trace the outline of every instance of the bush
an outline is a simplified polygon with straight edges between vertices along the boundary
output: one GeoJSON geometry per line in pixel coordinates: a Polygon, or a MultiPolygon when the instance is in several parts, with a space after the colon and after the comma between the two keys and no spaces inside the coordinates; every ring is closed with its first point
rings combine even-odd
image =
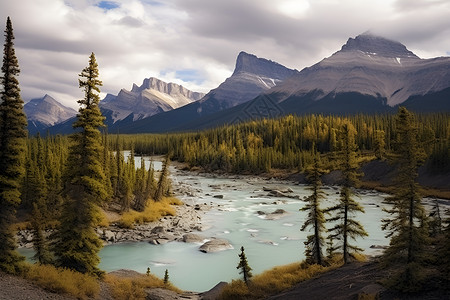
{"type": "Polygon", "coordinates": [[[48,265],[43,265],[35,264],[30,266],[25,278],[32,281],[37,285],[49,291],[59,293],[66,293],[81,299],[95,298],[98,294],[100,290],[99,282],[96,278],[89,275],[66,269],[58,268],[48,265]]]}
{"type": "Polygon", "coordinates": [[[105,282],[110,286],[113,298],[119,300],[140,300],[146,298],[146,294],[145,289],[150,288],[163,288],[171,290],[180,293],[181,291],[169,283],[165,285],[163,280],[151,274],[147,275],[143,275],[132,278],[124,278],[113,275],[105,275],[105,282]]]}
{"type": "Polygon", "coordinates": [[[169,198],[164,198],[160,201],[149,201],[147,206],[143,212],[139,212],[132,210],[123,214],[121,219],[119,222],[119,226],[126,228],[133,228],[134,224],[143,224],[147,222],[152,222],[156,221],[165,216],[173,216],[176,214],[175,209],[170,205],[180,205],[183,203],[176,198],[171,197],[169,198]]]}

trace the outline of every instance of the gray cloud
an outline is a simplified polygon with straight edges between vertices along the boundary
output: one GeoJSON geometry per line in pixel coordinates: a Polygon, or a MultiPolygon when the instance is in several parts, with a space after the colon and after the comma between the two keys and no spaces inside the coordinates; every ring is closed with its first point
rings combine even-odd
{"type": "Polygon", "coordinates": [[[450,50],[450,3],[445,0],[282,0],[232,0],[222,1],[200,0],[117,0],[113,8],[98,7],[100,0],[22,0],[18,1],[1,1],[0,6],[0,18],[5,22],[8,15],[12,18],[16,38],[15,43],[21,69],[20,81],[23,99],[28,100],[48,93],[69,106],[76,107],[76,100],[82,96],[77,83],[78,74],[87,65],[89,53],[95,52],[98,60],[104,93],[116,93],[122,88],[131,88],[132,83],[140,84],[145,77],[155,76],[164,80],[176,82],[194,90],[206,92],[215,87],[232,73],[237,54],[242,50],[279,62],[291,68],[301,69],[311,65],[339,50],[349,37],[353,37],[370,29],[376,33],[401,42],[421,57],[445,56],[450,50]]]}

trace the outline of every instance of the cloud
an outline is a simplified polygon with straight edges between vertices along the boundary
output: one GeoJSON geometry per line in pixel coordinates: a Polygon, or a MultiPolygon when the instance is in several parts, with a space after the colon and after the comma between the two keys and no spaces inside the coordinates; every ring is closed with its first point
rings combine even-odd
{"type": "Polygon", "coordinates": [[[233,0],[221,1],[199,0],[119,0],[109,1],[87,0],[22,0],[18,1],[2,1],[0,5],[0,18],[6,22],[6,16],[11,16],[16,37],[15,44],[21,70],[19,79],[23,98],[27,100],[49,94],[71,107],[77,107],[76,100],[83,96],[77,81],[79,72],[87,65],[90,52],[96,53],[102,82],[102,95],[109,93],[117,94],[121,88],[130,89],[133,83],[140,84],[144,78],[157,77],[163,80],[175,82],[195,91],[207,92],[216,87],[232,73],[237,54],[242,50],[280,63],[290,68],[303,69],[336,52],[348,39],[370,29],[389,38],[400,41],[422,58],[447,55],[450,48],[450,19],[447,15],[450,8],[448,1],[440,0],[282,0],[233,0]]]}

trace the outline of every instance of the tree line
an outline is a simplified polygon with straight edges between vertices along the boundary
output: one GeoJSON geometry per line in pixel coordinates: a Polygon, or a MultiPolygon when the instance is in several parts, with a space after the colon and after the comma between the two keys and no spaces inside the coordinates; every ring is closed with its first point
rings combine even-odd
{"type": "MultiPolygon", "coordinates": [[[[361,114],[344,117],[316,115],[298,116],[291,115],[274,119],[268,119],[220,127],[199,132],[188,133],[120,135],[128,149],[133,145],[136,152],[151,155],[172,152],[173,159],[186,163],[191,167],[199,166],[208,171],[220,170],[224,172],[257,174],[275,169],[303,170],[313,162],[313,153],[316,149],[324,155],[323,159],[332,164],[334,155],[339,146],[338,132],[344,123],[350,122],[355,129],[355,142],[360,152],[364,155],[374,155],[380,159],[384,159],[396,150],[397,145],[395,141],[399,133],[395,121],[395,115],[390,114],[376,115],[365,115],[361,114]]],[[[429,160],[427,167],[433,172],[444,172],[450,169],[450,121],[448,112],[432,114],[414,115],[418,123],[418,141],[425,146],[425,152],[429,160]]]]}

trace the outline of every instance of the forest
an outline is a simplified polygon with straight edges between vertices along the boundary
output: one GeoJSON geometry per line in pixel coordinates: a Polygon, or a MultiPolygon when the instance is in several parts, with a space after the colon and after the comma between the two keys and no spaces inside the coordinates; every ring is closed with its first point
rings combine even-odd
{"type": "MultiPolygon", "coordinates": [[[[303,200],[307,203],[300,209],[308,213],[301,230],[313,231],[303,243],[306,260],[295,270],[328,267],[337,255],[342,264],[352,263],[363,250],[351,242],[355,237],[367,235],[362,225],[353,216],[364,211],[355,198],[362,174],[360,170],[361,164],[372,160],[387,161],[396,171],[389,197],[384,200],[390,206],[384,210],[391,216],[381,221],[391,243],[380,260],[380,265],[393,270],[392,276],[385,284],[389,287],[408,293],[416,292],[432,278],[435,285],[447,285],[450,272],[450,234],[449,217],[440,212],[438,203],[431,214],[424,210],[421,188],[417,182],[419,167],[424,166],[430,173],[445,176],[450,171],[450,119],[448,113],[432,114],[413,114],[401,106],[397,114],[333,116],[314,115],[300,116],[291,115],[269,120],[265,119],[203,131],[171,134],[125,135],[108,135],[99,106],[100,81],[97,61],[94,52],[89,57],[89,63],[79,75],[79,87],[84,91],[84,98],[78,101],[80,107],[71,136],[27,137],[26,122],[17,76],[19,69],[13,46],[12,25],[8,17],[5,43],[0,112],[0,271],[18,275],[29,274],[37,268],[50,266],[87,275],[95,279],[105,278],[104,272],[98,268],[99,260],[98,253],[103,245],[94,229],[105,225],[102,210],[116,210],[124,216],[131,212],[132,218],[120,225],[126,227],[145,220],[140,213],[173,203],[169,173],[170,160],[175,160],[186,165],[186,169],[237,174],[269,174],[281,170],[305,174],[311,195],[303,200]],[[15,232],[21,225],[16,223],[16,217],[32,228],[36,267],[27,266],[16,250],[15,232]],[[339,186],[339,200],[332,207],[322,208],[322,175],[334,170],[341,172],[342,181],[339,186]],[[140,167],[134,164],[134,155],[165,155],[162,170],[157,175],[151,166],[147,169],[142,158],[140,167]],[[333,227],[325,231],[325,222],[333,222],[333,227]],[[129,150],[129,156],[124,158],[124,150],[129,150]]],[[[258,296],[251,279],[252,275],[242,246],[239,267],[243,273],[246,292],[241,297],[246,298],[258,296]]],[[[227,292],[230,299],[236,299],[233,282],[227,292]]],[[[168,272],[166,277],[161,286],[168,287],[168,272]]],[[[163,209],[161,213],[171,213],[163,209]]]]}

